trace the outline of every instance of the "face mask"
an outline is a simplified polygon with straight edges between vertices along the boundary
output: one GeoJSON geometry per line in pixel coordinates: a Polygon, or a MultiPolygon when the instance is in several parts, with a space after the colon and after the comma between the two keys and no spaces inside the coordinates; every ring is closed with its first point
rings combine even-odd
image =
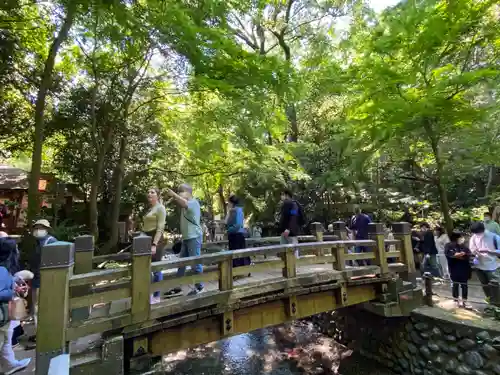
{"type": "Polygon", "coordinates": [[[463,238],[459,238],[457,242],[459,244],[464,244],[465,243],[465,239],[463,238]]]}
{"type": "Polygon", "coordinates": [[[35,231],[34,229],[33,236],[36,238],[42,238],[48,235],[48,231],[44,229],[36,229],[35,231]]]}

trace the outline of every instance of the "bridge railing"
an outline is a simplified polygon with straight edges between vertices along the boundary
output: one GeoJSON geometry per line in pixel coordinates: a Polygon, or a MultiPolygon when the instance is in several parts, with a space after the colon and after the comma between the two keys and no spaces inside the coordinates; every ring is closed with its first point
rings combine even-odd
{"type": "MultiPolygon", "coordinates": [[[[94,271],[92,267],[93,240],[87,236],[78,238],[74,243],[58,242],[44,247],[42,254],[37,343],[37,374],[46,374],[51,358],[66,352],[67,342],[93,334],[113,331],[131,325],[137,326],[150,321],[213,306],[229,316],[232,312],[225,312],[224,308],[236,300],[278,290],[300,286],[315,281],[343,280],[347,277],[374,274],[386,276],[393,272],[414,272],[413,252],[411,247],[410,226],[406,222],[393,225],[396,240],[385,240],[382,224],[370,224],[370,240],[345,240],[344,222],[337,222],[335,227],[339,240],[308,242],[295,245],[275,245],[231,251],[225,251],[198,256],[151,263],[151,237],[139,236],[133,239],[131,263],[120,268],[94,271]],[[155,305],[150,304],[151,293],[205,281],[207,291],[199,295],[169,299],[155,305]],[[100,317],[89,315],[90,307],[116,301],[129,301],[123,304],[124,308],[100,317]],[[204,273],[187,272],[178,278],[175,271],[180,267],[194,266],[200,264],[204,266],[204,273]],[[267,274],[265,278],[258,280],[235,281],[234,276],[263,273],[267,274]],[[251,257],[255,260],[251,265],[233,268],[233,259],[251,257]],[[372,260],[373,266],[357,267],[348,266],[348,261],[372,260]],[[150,274],[156,271],[163,271],[164,278],[161,282],[152,283],[150,274]],[[355,246],[362,246],[372,250],[364,253],[349,253],[347,249],[355,246]],[[398,251],[386,251],[389,245],[395,245],[398,251]],[[397,262],[389,265],[388,258],[396,258],[397,262]],[[299,259],[294,255],[297,248],[300,253],[299,259]]],[[[227,335],[232,331],[228,324],[227,335]]]]}

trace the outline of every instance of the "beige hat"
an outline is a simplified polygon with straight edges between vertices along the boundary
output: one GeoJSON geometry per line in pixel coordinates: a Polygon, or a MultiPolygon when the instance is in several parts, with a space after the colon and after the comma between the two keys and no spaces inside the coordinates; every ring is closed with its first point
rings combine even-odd
{"type": "Polygon", "coordinates": [[[52,229],[51,228],[49,221],[45,219],[43,219],[36,221],[34,224],[34,226],[42,226],[48,229],[52,229]]]}

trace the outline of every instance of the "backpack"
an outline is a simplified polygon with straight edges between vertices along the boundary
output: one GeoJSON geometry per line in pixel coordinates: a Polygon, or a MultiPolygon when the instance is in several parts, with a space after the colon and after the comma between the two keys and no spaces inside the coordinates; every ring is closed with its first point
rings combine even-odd
{"type": "Polygon", "coordinates": [[[303,227],[307,225],[307,221],[304,213],[303,208],[299,202],[295,200],[294,201],[294,202],[297,206],[297,222],[300,227],[303,227]]]}

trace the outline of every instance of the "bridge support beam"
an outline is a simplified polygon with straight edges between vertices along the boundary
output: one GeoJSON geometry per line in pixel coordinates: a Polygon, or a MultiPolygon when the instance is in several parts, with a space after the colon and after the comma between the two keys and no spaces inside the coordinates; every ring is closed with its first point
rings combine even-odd
{"type": "Polygon", "coordinates": [[[412,245],[411,240],[411,224],[404,222],[397,223],[393,223],[392,227],[394,235],[394,238],[401,241],[400,254],[401,262],[407,266],[407,272],[400,272],[400,277],[404,280],[411,282],[414,285],[416,285],[416,279],[417,275],[412,245]]]}
{"type": "Polygon", "coordinates": [[[138,236],[133,239],[132,270],[132,280],[131,278],[132,289],[131,293],[132,297],[132,302],[131,311],[133,324],[149,320],[151,307],[150,303],[151,267],[151,237],[147,236],[138,236]]]}
{"type": "Polygon", "coordinates": [[[73,272],[74,258],[74,244],[65,242],[57,242],[43,247],[42,251],[40,272],[41,276],[41,285],[46,286],[40,289],[38,316],[36,358],[36,375],[46,375],[49,369],[51,359],[67,352],[67,344],[66,331],[68,323],[69,298],[69,280],[73,272]]]}
{"type": "MultiPolygon", "coordinates": [[[[82,274],[92,272],[93,268],[94,242],[93,236],[89,235],[75,237],[75,255],[74,274],[82,274]]],[[[71,311],[71,317],[72,321],[79,321],[88,319],[90,315],[91,307],[81,307],[83,308],[78,308],[71,311]]],[[[80,287],[73,287],[71,292],[79,295],[85,295],[90,293],[90,285],[85,285],[80,287]]]]}
{"type": "MultiPolygon", "coordinates": [[[[346,259],[345,261],[346,250],[345,245],[339,244],[334,248],[332,248],[332,255],[336,256],[336,261],[333,265],[336,270],[342,271],[346,269],[346,259]]],[[[345,227],[345,223],[342,221],[338,221],[333,224],[334,229],[334,233],[338,238],[339,240],[343,241],[347,240],[347,235],[345,227]]]]}
{"type": "Polygon", "coordinates": [[[389,272],[388,264],[386,255],[385,242],[385,237],[383,228],[383,224],[379,223],[370,223],[368,228],[369,232],[369,238],[376,242],[376,246],[373,251],[375,255],[375,264],[380,267],[381,276],[386,276],[389,272]]]}

